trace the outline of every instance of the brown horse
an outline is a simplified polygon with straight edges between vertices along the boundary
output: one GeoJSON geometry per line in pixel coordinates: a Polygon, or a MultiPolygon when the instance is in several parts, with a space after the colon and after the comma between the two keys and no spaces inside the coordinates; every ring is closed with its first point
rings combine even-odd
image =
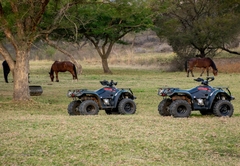
{"type": "Polygon", "coordinates": [[[69,61],[65,61],[59,62],[60,61],[55,61],[52,65],[50,72],[49,72],[52,83],[54,80],[54,73],[55,71],[56,78],[56,82],[59,82],[58,76],[58,72],[64,72],[68,71],[72,74],[73,78],[73,80],[76,79],[78,79],[77,76],[76,68],[74,64],[73,63],[69,61]]]}
{"type": "Polygon", "coordinates": [[[185,70],[187,73],[187,77],[189,77],[189,72],[191,72],[193,78],[194,76],[192,71],[194,67],[203,68],[202,73],[200,75],[201,77],[204,72],[206,68],[207,72],[207,76],[209,76],[209,67],[212,67],[213,72],[214,76],[217,76],[218,71],[215,64],[212,59],[211,59],[207,57],[208,58],[192,58],[186,61],[185,64],[185,70]]]}

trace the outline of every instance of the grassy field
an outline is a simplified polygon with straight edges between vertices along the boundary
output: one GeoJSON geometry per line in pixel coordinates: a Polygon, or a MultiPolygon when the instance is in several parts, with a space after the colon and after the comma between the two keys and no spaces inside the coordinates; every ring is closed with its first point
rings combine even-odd
{"type": "MultiPolygon", "coordinates": [[[[110,75],[106,75],[102,73],[102,69],[100,65],[83,64],[83,75],[79,76],[78,82],[72,82],[72,76],[68,73],[60,73],[59,77],[60,83],[50,82],[49,73],[52,62],[40,61],[30,61],[31,85],[41,85],[44,93],[40,96],[33,96],[31,102],[23,104],[12,101],[13,83],[6,84],[2,78],[0,81],[0,157],[0,165],[61,165],[104,166],[157,165],[172,165],[193,166],[197,165],[201,166],[205,165],[218,166],[240,166],[240,127],[239,123],[240,119],[240,88],[239,90],[240,77],[239,73],[229,73],[221,72],[210,85],[215,86],[229,86],[236,99],[232,102],[234,106],[234,115],[230,118],[220,118],[213,116],[201,116],[199,112],[193,111],[189,118],[183,118],[163,117],[159,115],[157,108],[159,103],[163,99],[157,95],[157,88],[165,86],[187,89],[199,85],[191,77],[187,78],[185,72],[165,72],[155,69],[149,69],[141,67],[124,66],[126,67],[110,66],[114,74],[110,75]],[[101,87],[99,81],[104,79],[118,81],[117,87],[128,88],[132,89],[136,98],[137,110],[135,115],[106,115],[102,109],[97,116],[69,116],[67,112],[67,106],[72,100],[66,97],[67,90],[85,88],[91,90],[95,90],[101,87]]],[[[8,79],[12,81],[11,74],[8,79]]],[[[200,74],[195,71],[195,76],[200,74]]]]}

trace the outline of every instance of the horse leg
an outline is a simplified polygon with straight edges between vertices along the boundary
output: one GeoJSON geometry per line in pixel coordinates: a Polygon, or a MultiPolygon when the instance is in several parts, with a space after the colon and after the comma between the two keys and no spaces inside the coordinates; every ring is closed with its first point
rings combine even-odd
{"type": "Polygon", "coordinates": [[[187,73],[187,77],[189,77],[189,74],[190,70],[188,68],[187,73]]]}
{"type": "Polygon", "coordinates": [[[8,77],[9,71],[4,71],[4,78],[6,83],[8,83],[8,77]]]}
{"type": "Polygon", "coordinates": [[[187,77],[189,77],[189,72],[191,72],[192,77],[194,77],[193,73],[191,69],[188,69],[187,72],[187,77]]]}
{"type": "Polygon", "coordinates": [[[73,77],[73,80],[76,80],[77,79],[74,73],[71,73],[73,77]]]}
{"type": "Polygon", "coordinates": [[[192,70],[190,70],[191,72],[192,77],[194,77],[192,70]]]}
{"type": "Polygon", "coordinates": [[[207,67],[206,71],[207,69],[207,76],[209,76],[209,68],[207,67]]]}
{"type": "Polygon", "coordinates": [[[205,68],[204,69],[203,67],[202,72],[200,75],[201,77],[204,72],[205,68]]]}
{"type": "Polygon", "coordinates": [[[189,77],[189,73],[190,71],[193,78],[194,76],[192,70],[194,69],[190,68],[186,71],[188,71],[187,77],[189,77]]]}
{"type": "Polygon", "coordinates": [[[56,82],[59,82],[58,76],[58,72],[55,72],[56,78],[56,82]]]}
{"type": "Polygon", "coordinates": [[[73,80],[71,81],[76,80],[77,82],[77,77],[75,73],[73,72],[75,71],[68,71],[72,74],[73,80]]]}

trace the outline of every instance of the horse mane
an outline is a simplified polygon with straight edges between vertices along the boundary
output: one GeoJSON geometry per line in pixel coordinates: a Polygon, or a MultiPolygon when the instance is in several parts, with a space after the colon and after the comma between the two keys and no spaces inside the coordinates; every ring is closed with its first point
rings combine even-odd
{"type": "Polygon", "coordinates": [[[207,58],[211,61],[211,66],[214,70],[218,70],[214,62],[211,58],[207,58]]]}
{"type": "Polygon", "coordinates": [[[53,66],[54,64],[60,62],[56,60],[56,62],[55,60],[51,67],[49,74],[53,74],[54,73],[53,66]]]}
{"type": "Polygon", "coordinates": [[[53,67],[51,67],[49,74],[53,74],[54,70],[53,72],[53,67]]]}

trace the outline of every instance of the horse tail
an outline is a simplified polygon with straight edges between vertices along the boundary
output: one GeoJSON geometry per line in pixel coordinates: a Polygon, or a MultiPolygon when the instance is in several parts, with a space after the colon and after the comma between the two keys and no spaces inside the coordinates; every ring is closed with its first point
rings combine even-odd
{"type": "Polygon", "coordinates": [[[74,63],[73,66],[74,73],[76,77],[76,79],[78,79],[77,74],[76,67],[74,63]]]}
{"type": "Polygon", "coordinates": [[[185,63],[185,70],[187,73],[188,65],[188,60],[186,60],[185,63]]]}

